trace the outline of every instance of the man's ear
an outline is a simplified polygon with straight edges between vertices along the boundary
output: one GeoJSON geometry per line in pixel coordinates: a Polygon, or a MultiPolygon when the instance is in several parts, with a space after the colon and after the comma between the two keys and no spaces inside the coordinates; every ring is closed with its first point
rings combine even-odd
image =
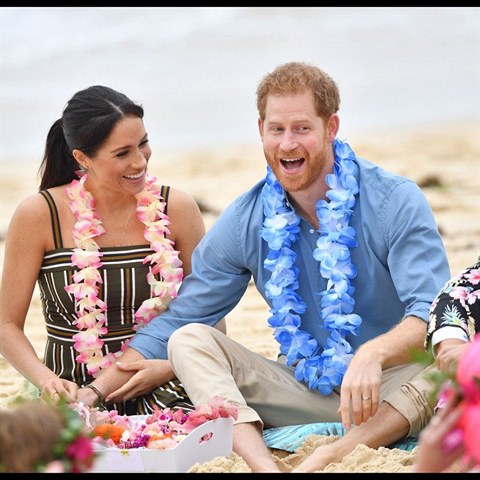
{"type": "Polygon", "coordinates": [[[263,123],[261,117],[258,117],[258,125],[259,133],[263,144],[263,123]]]}
{"type": "Polygon", "coordinates": [[[339,129],[339,116],[336,114],[332,114],[327,121],[326,129],[327,133],[327,142],[332,143],[336,137],[337,134],[339,129]]]}

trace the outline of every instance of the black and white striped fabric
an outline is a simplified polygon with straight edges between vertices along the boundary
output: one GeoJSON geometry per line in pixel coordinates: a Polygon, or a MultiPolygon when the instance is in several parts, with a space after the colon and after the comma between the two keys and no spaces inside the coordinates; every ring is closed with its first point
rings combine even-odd
{"type": "MultiPolygon", "coordinates": [[[[72,277],[76,270],[71,265],[72,250],[63,246],[57,208],[49,191],[40,192],[46,200],[50,209],[55,248],[45,254],[38,279],[38,283],[47,333],[47,340],[44,355],[44,363],[60,377],[71,380],[81,386],[94,380],[87,372],[84,364],[80,364],[75,361],[77,353],[73,347],[73,336],[79,331],[74,323],[76,319],[73,296],[65,291],[65,287],[73,282],[72,277]]],[[[153,253],[149,244],[124,247],[102,248],[102,266],[99,270],[102,280],[99,291],[99,296],[108,306],[105,325],[109,332],[101,337],[104,342],[104,354],[120,350],[122,343],[133,336],[134,314],[143,301],[150,297],[150,288],[146,280],[149,266],[142,263],[146,255],[153,253]]],[[[120,414],[143,415],[152,413],[155,405],[161,408],[182,408],[186,411],[192,410],[193,406],[179,381],[175,380],[163,385],[147,395],[125,402],[108,405],[109,410],[117,410],[120,414]]],[[[162,190],[162,196],[167,202],[170,187],[164,186],[162,190]]]]}

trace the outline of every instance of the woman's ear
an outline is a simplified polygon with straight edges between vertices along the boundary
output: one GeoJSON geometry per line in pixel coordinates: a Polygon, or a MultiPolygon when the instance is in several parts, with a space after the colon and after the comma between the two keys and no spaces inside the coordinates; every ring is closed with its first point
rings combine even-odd
{"type": "Polygon", "coordinates": [[[72,154],[79,166],[84,170],[88,170],[88,158],[82,151],[77,149],[73,149],[72,154]]]}

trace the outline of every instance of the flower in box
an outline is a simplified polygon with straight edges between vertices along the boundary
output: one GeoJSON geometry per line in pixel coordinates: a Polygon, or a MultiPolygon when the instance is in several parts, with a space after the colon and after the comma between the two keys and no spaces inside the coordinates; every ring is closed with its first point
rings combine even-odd
{"type": "Polygon", "coordinates": [[[174,410],[169,408],[161,409],[157,407],[150,416],[141,416],[143,421],[138,421],[139,416],[130,417],[126,415],[119,415],[117,411],[105,411],[79,404],[76,408],[89,428],[91,428],[94,436],[93,442],[108,447],[116,447],[122,449],[144,448],[157,449],[169,449],[175,447],[191,432],[200,425],[214,419],[229,417],[236,419],[238,415],[238,410],[236,406],[228,403],[223,398],[215,396],[205,406],[197,406],[193,411],[185,412],[181,409],[174,410]]]}

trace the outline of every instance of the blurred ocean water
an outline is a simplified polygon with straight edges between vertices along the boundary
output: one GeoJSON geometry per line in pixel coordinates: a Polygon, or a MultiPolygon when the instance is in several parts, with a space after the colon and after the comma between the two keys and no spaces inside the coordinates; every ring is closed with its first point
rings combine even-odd
{"type": "Polygon", "coordinates": [[[378,130],[434,122],[449,122],[468,119],[479,120],[480,104],[479,46],[480,42],[480,7],[94,7],[0,7],[0,160],[40,159],[49,127],[59,117],[66,102],[75,92],[92,84],[104,84],[120,90],[145,106],[145,122],[153,149],[209,147],[235,143],[253,143],[258,141],[255,89],[262,76],[283,62],[297,60],[315,63],[328,72],[338,83],[342,96],[340,137],[347,138],[354,132],[378,130]]]}

